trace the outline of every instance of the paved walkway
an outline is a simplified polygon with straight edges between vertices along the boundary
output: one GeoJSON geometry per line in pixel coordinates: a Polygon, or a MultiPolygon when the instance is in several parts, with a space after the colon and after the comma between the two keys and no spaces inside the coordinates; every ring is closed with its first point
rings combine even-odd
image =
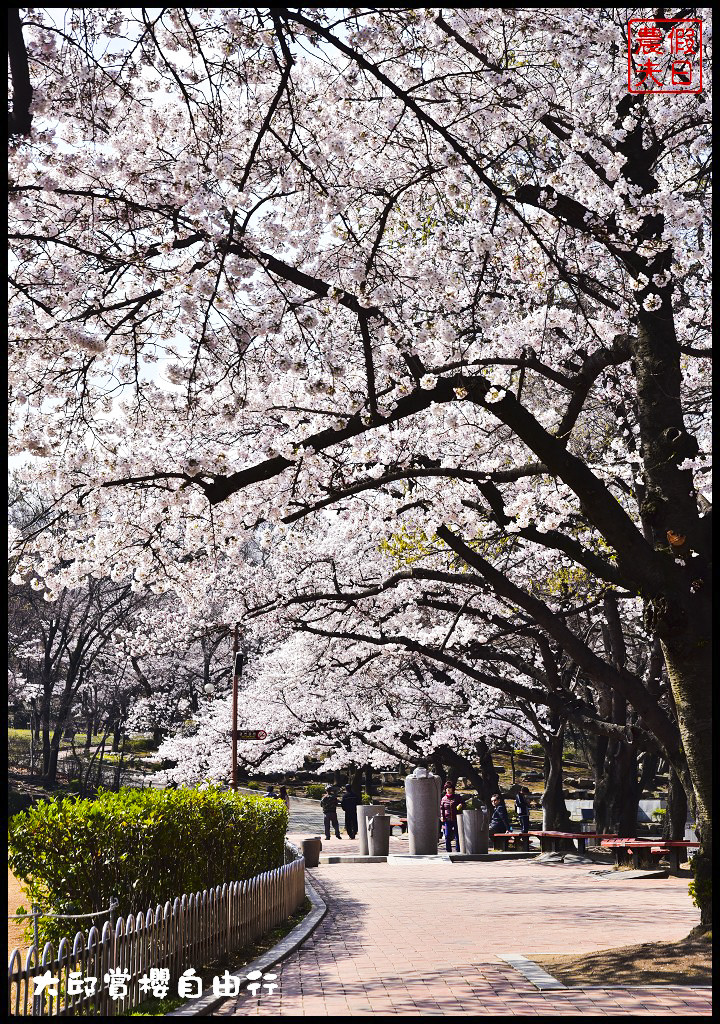
{"type": "MultiPolygon", "coordinates": [[[[453,864],[446,862],[323,865],[307,873],[330,907],[325,919],[304,946],[277,968],[279,989],[258,999],[245,994],[226,1003],[213,1015],[313,1016],[424,1015],[489,1016],[610,1015],[694,1016],[711,1014],[709,990],[673,987],[578,989],[542,992],[497,957],[499,953],[583,952],[646,941],[681,939],[699,920],[690,901],[685,878],[632,880],[619,873],[610,879],[589,875],[589,866],[500,861],[453,864]]],[[[297,812],[312,813],[299,805],[292,818],[293,829],[298,825],[297,812]]]]}

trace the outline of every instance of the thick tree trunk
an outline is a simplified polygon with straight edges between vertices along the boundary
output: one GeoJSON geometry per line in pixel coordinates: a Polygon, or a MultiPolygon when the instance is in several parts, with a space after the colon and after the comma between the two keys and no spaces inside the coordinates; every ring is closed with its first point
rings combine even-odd
{"type": "Polygon", "coordinates": [[[669,773],[669,777],[667,793],[666,812],[663,829],[663,838],[667,840],[684,840],[688,806],[687,795],[679,777],[671,766],[669,773]]]}
{"type": "MultiPolygon", "coordinates": [[[[443,752],[437,751],[431,759],[432,768],[436,774],[440,777],[441,787],[444,787],[444,785],[449,776],[446,767],[447,758],[444,755],[444,749],[443,752]]],[[[457,769],[455,773],[455,778],[457,778],[457,769]]]]}
{"type": "Polygon", "coordinates": [[[639,788],[641,793],[646,790],[654,789],[660,761],[660,757],[657,753],[649,751],[645,751],[638,759],[640,767],[639,788]]]}
{"type": "Polygon", "coordinates": [[[563,742],[563,731],[558,735],[550,736],[543,744],[545,755],[544,765],[545,787],[541,800],[543,813],[543,830],[570,831],[578,831],[573,826],[570,819],[570,814],[566,806],[563,791],[563,768],[562,764],[563,742]]]}
{"type": "Polygon", "coordinates": [[[695,898],[701,910],[701,925],[711,928],[712,828],[712,742],[711,713],[711,666],[709,632],[698,628],[688,631],[681,641],[663,642],[663,650],[674,697],[680,731],[694,794],[694,815],[701,846],[693,860],[695,898]]]}
{"type": "Polygon", "coordinates": [[[468,779],[470,783],[476,791],[482,804],[489,807],[492,794],[499,791],[498,775],[494,768],[491,752],[484,740],[475,743],[476,750],[479,754],[481,762],[479,767],[471,761],[469,757],[458,753],[445,745],[437,749],[438,760],[434,762],[436,769],[440,775],[442,785],[449,776],[453,781],[461,776],[468,779]],[[445,765],[449,767],[445,773],[445,765]]]}
{"type": "Polygon", "coordinates": [[[637,768],[637,758],[634,746],[626,741],[612,738],[598,746],[604,751],[596,764],[595,817],[597,831],[615,834],[622,837],[636,837],[638,810],[640,791],[637,768]]]}
{"type": "Polygon", "coordinates": [[[49,721],[43,720],[42,727],[42,752],[43,762],[42,773],[43,777],[47,778],[49,773],[51,756],[51,742],[49,721]]]}
{"type": "Polygon", "coordinates": [[[48,762],[48,767],[45,773],[45,780],[48,785],[55,785],[57,778],[57,772],[59,749],[53,742],[50,747],[48,762]]]}
{"type": "Polygon", "coordinates": [[[474,780],[479,796],[486,806],[490,809],[490,799],[493,793],[500,792],[500,780],[494,765],[491,751],[484,737],[475,742],[475,752],[479,769],[480,781],[474,780]]]}

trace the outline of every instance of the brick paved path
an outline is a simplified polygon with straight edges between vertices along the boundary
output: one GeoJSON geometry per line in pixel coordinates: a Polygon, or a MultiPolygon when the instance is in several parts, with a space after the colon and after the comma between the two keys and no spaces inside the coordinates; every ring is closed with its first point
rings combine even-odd
{"type": "Polygon", "coordinates": [[[689,900],[686,879],[629,880],[619,875],[609,880],[589,876],[587,867],[500,861],[479,863],[334,864],[309,871],[309,877],[329,905],[328,915],[305,945],[277,968],[279,991],[257,999],[245,994],[224,1004],[214,1015],[315,1016],[422,1015],[612,1015],[710,1015],[709,990],[672,988],[580,989],[541,992],[512,968],[498,960],[497,953],[582,952],[645,941],[681,939],[699,920],[689,900]]]}

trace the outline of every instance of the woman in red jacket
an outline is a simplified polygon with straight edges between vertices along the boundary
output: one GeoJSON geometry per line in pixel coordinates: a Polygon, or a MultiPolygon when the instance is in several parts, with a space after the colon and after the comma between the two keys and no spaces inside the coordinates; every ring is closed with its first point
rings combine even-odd
{"type": "Polygon", "coordinates": [[[462,798],[455,794],[454,783],[448,782],[445,785],[445,793],[440,804],[440,810],[445,839],[446,851],[452,853],[452,838],[454,837],[458,853],[459,851],[458,820],[456,815],[463,810],[462,798]]]}

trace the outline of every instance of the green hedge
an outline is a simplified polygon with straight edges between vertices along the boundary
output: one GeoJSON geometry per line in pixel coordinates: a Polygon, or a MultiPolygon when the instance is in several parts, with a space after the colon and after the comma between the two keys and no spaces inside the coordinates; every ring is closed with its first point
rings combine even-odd
{"type": "MultiPolygon", "coordinates": [[[[183,787],[176,790],[122,789],[117,793],[101,790],[93,801],[67,797],[40,803],[12,818],[9,828],[10,867],[26,885],[31,901],[55,913],[85,913],[108,908],[111,896],[119,898],[118,914],[143,912],[181,894],[200,891],[223,883],[248,878],[283,864],[287,813],[283,801],[241,795],[210,787],[201,790],[183,787]]],[[[91,922],[43,921],[42,940],[73,933],[91,922]]]]}
{"type": "Polygon", "coordinates": [[[321,783],[307,783],[304,787],[305,794],[308,798],[315,799],[319,799],[325,794],[325,785],[321,783]]]}

